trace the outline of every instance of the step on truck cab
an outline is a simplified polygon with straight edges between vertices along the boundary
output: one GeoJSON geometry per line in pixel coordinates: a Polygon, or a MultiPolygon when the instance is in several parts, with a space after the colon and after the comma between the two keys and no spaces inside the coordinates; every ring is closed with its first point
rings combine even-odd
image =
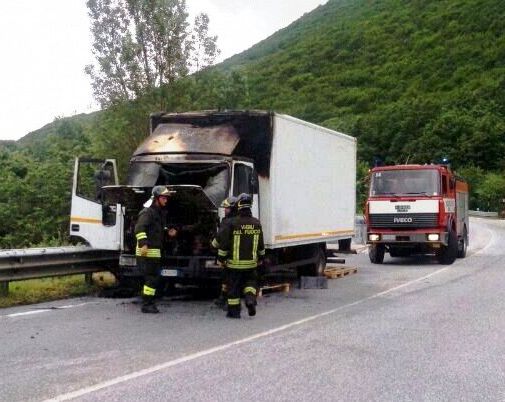
{"type": "Polygon", "coordinates": [[[210,246],[225,212],[219,206],[226,197],[246,193],[253,194],[253,214],[262,222],[266,251],[266,264],[270,270],[297,270],[299,274],[312,275],[322,274],[326,261],[326,243],[350,239],[354,234],[355,205],[356,141],[353,137],[284,115],[261,111],[213,111],[181,113],[159,113],[151,115],[151,133],[135,151],[130,159],[126,185],[118,185],[115,161],[111,160],[77,159],[75,168],[70,229],[70,234],[96,248],[120,251],[118,272],[114,272],[120,279],[141,277],[136,265],[134,228],[138,214],[155,185],[166,185],[175,192],[168,204],[169,225],[178,230],[176,239],[167,239],[163,252],[163,274],[176,282],[197,282],[219,277],[221,268],[216,265],[216,251],[210,246]]]}
{"type": "Polygon", "coordinates": [[[469,225],[468,212],[468,185],[464,180],[454,174],[447,165],[431,165],[402,165],[375,167],[370,171],[370,188],[365,210],[370,262],[378,264],[382,263],[386,251],[393,257],[404,257],[419,253],[435,254],[441,264],[452,264],[457,257],[461,258],[465,257],[468,244],[469,225]]]}

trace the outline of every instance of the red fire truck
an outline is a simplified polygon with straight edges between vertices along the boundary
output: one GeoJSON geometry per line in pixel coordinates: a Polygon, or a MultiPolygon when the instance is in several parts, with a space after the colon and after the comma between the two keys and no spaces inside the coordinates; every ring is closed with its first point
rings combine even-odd
{"type": "Polygon", "coordinates": [[[416,254],[434,254],[441,264],[452,264],[456,258],[465,258],[468,242],[469,225],[468,214],[468,184],[455,175],[447,165],[401,165],[374,167],[370,173],[370,188],[365,210],[365,216],[367,227],[367,244],[369,244],[369,255],[371,263],[382,264],[386,250],[393,257],[404,257],[416,254]]]}

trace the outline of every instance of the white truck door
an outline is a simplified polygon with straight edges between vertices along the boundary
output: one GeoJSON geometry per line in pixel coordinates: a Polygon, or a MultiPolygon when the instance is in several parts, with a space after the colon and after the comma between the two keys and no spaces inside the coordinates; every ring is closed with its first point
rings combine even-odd
{"type": "Polygon", "coordinates": [[[75,163],[72,191],[70,226],[70,236],[85,240],[92,248],[108,250],[119,250],[121,246],[122,213],[120,205],[106,205],[101,189],[105,185],[118,185],[116,161],[112,159],[103,160],[95,159],[76,158],[75,163]]]}
{"type": "Polygon", "coordinates": [[[231,194],[236,197],[242,193],[252,194],[253,198],[252,213],[254,217],[259,218],[259,202],[258,179],[252,162],[238,161],[233,161],[232,190],[231,194]]]}

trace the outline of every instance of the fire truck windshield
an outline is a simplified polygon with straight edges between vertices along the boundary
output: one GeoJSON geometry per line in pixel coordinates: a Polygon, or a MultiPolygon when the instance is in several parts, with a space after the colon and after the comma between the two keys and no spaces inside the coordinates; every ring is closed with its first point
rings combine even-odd
{"type": "Polygon", "coordinates": [[[414,170],[410,169],[400,170],[393,170],[379,171],[372,174],[370,190],[370,196],[393,195],[418,195],[435,196],[440,194],[440,181],[438,171],[429,169],[414,170]]]}

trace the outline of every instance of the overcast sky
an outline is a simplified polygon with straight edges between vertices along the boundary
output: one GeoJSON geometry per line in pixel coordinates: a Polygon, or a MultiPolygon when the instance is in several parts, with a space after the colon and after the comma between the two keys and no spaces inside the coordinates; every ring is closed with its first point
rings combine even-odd
{"type": "MultiPolygon", "coordinates": [[[[91,38],[85,0],[4,0],[0,5],[0,109],[0,139],[17,139],[59,117],[90,112],[99,108],[93,99],[89,79],[83,72],[84,66],[93,62],[91,51],[91,38]]],[[[218,45],[221,50],[220,61],[248,48],[325,2],[324,0],[187,0],[188,12],[193,16],[199,12],[205,12],[209,15],[212,34],[218,35],[218,45]]]]}

